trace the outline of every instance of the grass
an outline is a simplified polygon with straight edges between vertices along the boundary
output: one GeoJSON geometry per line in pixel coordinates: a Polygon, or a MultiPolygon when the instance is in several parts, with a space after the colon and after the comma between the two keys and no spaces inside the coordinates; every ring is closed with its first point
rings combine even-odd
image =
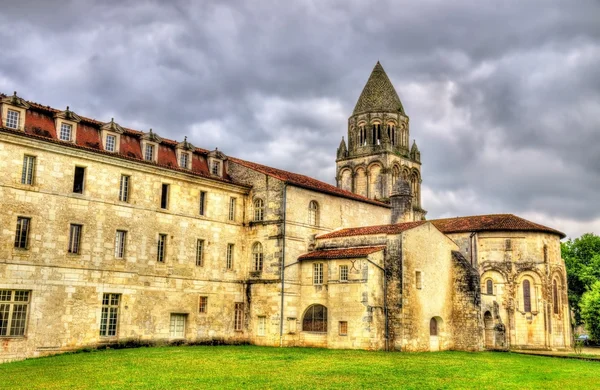
{"type": "Polygon", "coordinates": [[[97,351],[90,353],[67,354],[4,364],[0,365],[0,389],[164,389],[207,388],[303,388],[370,388],[439,389],[462,388],[542,389],[600,388],[600,362],[596,362],[504,353],[482,352],[394,353],[296,348],[274,348],[250,346],[181,346],[97,351]]]}

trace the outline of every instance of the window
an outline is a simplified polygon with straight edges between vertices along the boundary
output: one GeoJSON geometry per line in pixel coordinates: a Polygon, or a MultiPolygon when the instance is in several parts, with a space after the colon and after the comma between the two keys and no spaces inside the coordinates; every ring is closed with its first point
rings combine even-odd
{"type": "Polygon", "coordinates": [[[316,285],[322,285],[323,283],[323,263],[314,263],[313,266],[313,284],[316,285]]]}
{"type": "Polygon", "coordinates": [[[312,200],[309,204],[309,222],[308,220],[309,225],[316,226],[320,225],[319,224],[319,207],[317,202],[312,200]]]}
{"type": "Polygon", "coordinates": [[[510,239],[506,239],[505,242],[505,250],[508,251],[512,251],[512,240],[510,239]]]}
{"type": "Polygon", "coordinates": [[[164,184],[163,182],[161,190],[161,194],[160,207],[163,209],[167,209],[168,205],[169,189],[169,184],[164,184]]]}
{"type": "Polygon", "coordinates": [[[125,258],[124,257],[125,253],[125,249],[126,237],[127,232],[122,230],[117,230],[116,232],[115,245],[115,257],[119,259],[125,258]]]}
{"type": "Polygon", "coordinates": [[[106,150],[111,152],[115,152],[116,148],[116,136],[114,135],[107,135],[106,138],[106,143],[105,148],[106,150]]]}
{"type": "Polygon", "coordinates": [[[205,296],[200,296],[199,299],[199,313],[206,313],[207,311],[207,297],[205,296]]]}
{"type": "Polygon", "coordinates": [[[554,314],[559,314],[559,309],[560,305],[558,291],[558,286],[557,281],[555,278],[553,281],[553,300],[554,314]]]}
{"type": "Polygon", "coordinates": [[[435,318],[431,318],[430,321],[430,336],[438,336],[438,323],[436,319],[435,318]]]}
{"type": "Polygon", "coordinates": [[[121,175],[119,191],[119,201],[128,202],[129,198],[130,178],[130,176],[126,175],[121,175]]]}
{"type": "Polygon", "coordinates": [[[144,154],[144,160],[149,161],[154,161],[154,152],[155,146],[151,144],[147,144],[145,145],[144,154]]]}
{"type": "Polygon", "coordinates": [[[254,271],[262,271],[263,267],[263,250],[261,242],[257,242],[253,244],[252,248],[252,252],[254,267],[254,271]]]}
{"type": "Polygon", "coordinates": [[[64,123],[61,123],[60,132],[59,138],[64,141],[71,141],[72,131],[72,126],[73,125],[62,122],[64,123]]]}
{"type": "Polygon", "coordinates": [[[196,266],[200,267],[204,266],[204,260],[203,256],[204,246],[204,240],[200,239],[197,240],[196,255],[196,266]]]}
{"type": "Polygon", "coordinates": [[[420,271],[416,271],[415,274],[415,284],[417,289],[422,289],[422,272],[420,271]]]}
{"type": "Polygon", "coordinates": [[[31,219],[26,217],[17,217],[16,233],[15,237],[14,248],[27,249],[28,245],[28,239],[30,223],[31,219]]]}
{"type": "Polygon", "coordinates": [[[493,281],[490,279],[489,278],[486,282],[486,294],[491,295],[493,295],[493,281]]]}
{"type": "Polygon", "coordinates": [[[188,166],[189,162],[189,154],[187,153],[183,153],[183,151],[180,155],[180,167],[188,169],[186,168],[190,167],[188,166]]]}
{"type": "Polygon", "coordinates": [[[528,280],[524,280],[523,283],[523,291],[524,311],[527,312],[531,312],[531,298],[530,285],[530,281],[528,280]]]}
{"type": "Polygon", "coordinates": [[[288,317],[287,319],[288,329],[288,333],[293,334],[295,334],[297,330],[297,319],[294,317],[288,317]]]}
{"type": "Polygon", "coordinates": [[[21,184],[33,185],[35,180],[33,180],[36,158],[37,157],[32,156],[24,155],[21,184]]]}
{"type": "Polygon", "coordinates": [[[185,338],[185,333],[186,319],[187,315],[185,314],[172,313],[170,316],[170,338],[185,338]]]}
{"type": "Polygon", "coordinates": [[[27,320],[28,309],[30,300],[31,291],[19,290],[0,290],[0,337],[23,336],[25,335],[27,320]]]}
{"type": "Polygon", "coordinates": [[[8,109],[7,112],[6,127],[14,129],[18,129],[19,127],[19,119],[20,113],[17,111],[12,110],[8,109]]]}
{"type": "Polygon", "coordinates": [[[258,198],[254,200],[254,221],[263,221],[264,219],[264,202],[262,199],[258,198]]]}
{"type": "Polygon", "coordinates": [[[85,168],[83,167],[75,167],[74,177],[73,188],[73,193],[76,193],[83,194],[84,188],[85,168]]]}
{"type": "Polygon", "coordinates": [[[259,316],[258,319],[258,327],[257,332],[258,336],[265,336],[266,332],[266,317],[264,316],[259,316]]]}
{"type": "Polygon", "coordinates": [[[211,173],[214,175],[219,175],[220,177],[220,162],[218,161],[213,161],[212,164],[211,169],[211,173]]]}
{"type": "Polygon", "coordinates": [[[203,216],[205,215],[206,199],[206,192],[202,191],[200,192],[199,207],[199,215],[203,216]]]}
{"type": "Polygon", "coordinates": [[[159,234],[159,236],[157,246],[157,262],[164,262],[165,260],[166,249],[167,235],[165,234],[159,234]]]}
{"type": "Polygon", "coordinates": [[[348,322],[346,321],[340,321],[339,324],[339,335],[342,336],[346,336],[348,333],[348,322]]]}
{"type": "Polygon", "coordinates": [[[235,303],[234,318],[234,330],[237,331],[242,331],[243,329],[244,307],[244,303],[235,303]]]}
{"type": "Polygon", "coordinates": [[[306,311],[304,315],[303,320],[302,330],[309,332],[327,332],[327,308],[319,304],[316,304],[309,307],[306,311]]]}
{"type": "Polygon", "coordinates": [[[103,295],[101,316],[100,327],[100,336],[107,337],[112,337],[117,335],[118,320],[119,310],[120,294],[108,293],[104,293],[103,295]]]}
{"type": "Polygon", "coordinates": [[[340,281],[348,281],[348,265],[340,265],[340,281]]]}
{"type": "Polygon", "coordinates": [[[229,270],[233,269],[233,260],[234,244],[230,243],[228,245],[227,243],[226,262],[226,268],[229,270]]]}
{"type": "Polygon", "coordinates": [[[229,207],[229,213],[228,218],[230,221],[234,221],[235,220],[236,198],[232,197],[230,198],[229,207]]]}
{"type": "Polygon", "coordinates": [[[68,252],[72,254],[80,254],[80,244],[82,228],[82,225],[76,224],[70,224],[69,240],[68,247],[68,252]]]}

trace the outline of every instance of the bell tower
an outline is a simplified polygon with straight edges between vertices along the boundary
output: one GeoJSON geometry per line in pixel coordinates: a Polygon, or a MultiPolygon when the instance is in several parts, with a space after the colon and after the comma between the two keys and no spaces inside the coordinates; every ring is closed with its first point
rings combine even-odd
{"type": "Polygon", "coordinates": [[[421,169],[420,152],[415,141],[410,145],[409,119],[397,93],[379,61],[378,60],[362,92],[348,121],[347,143],[343,137],[337,152],[336,167],[336,179],[338,187],[372,199],[389,202],[392,190],[397,181],[404,180],[410,184],[412,208],[411,219],[416,220],[424,219],[426,212],[421,206],[421,169]]]}

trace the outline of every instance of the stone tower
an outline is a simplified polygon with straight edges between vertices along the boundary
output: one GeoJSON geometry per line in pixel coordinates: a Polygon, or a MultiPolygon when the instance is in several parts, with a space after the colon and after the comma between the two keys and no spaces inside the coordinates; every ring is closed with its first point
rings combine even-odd
{"type": "Polygon", "coordinates": [[[348,130],[347,145],[343,137],[337,152],[336,164],[337,168],[337,186],[341,188],[369,198],[389,202],[393,187],[398,180],[405,180],[410,183],[412,212],[407,214],[413,220],[422,220],[427,212],[421,208],[421,171],[420,152],[415,141],[409,145],[409,118],[406,114],[396,91],[380,63],[377,62],[364,88],[348,121],[348,130]]]}

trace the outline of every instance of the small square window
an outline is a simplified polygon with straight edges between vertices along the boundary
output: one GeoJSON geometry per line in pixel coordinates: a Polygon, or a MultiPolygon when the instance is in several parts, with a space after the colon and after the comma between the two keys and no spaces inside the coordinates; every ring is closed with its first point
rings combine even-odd
{"type": "Polygon", "coordinates": [[[60,134],[60,139],[64,141],[71,141],[72,139],[72,125],[70,124],[65,123],[61,123],[60,134]]]}
{"type": "Polygon", "coordinates": [[[206,313],[207,311],[207,297],[205,296],[200,296],[199,299],[199,313],[206,313]]]}
{"type": "Polygon", "coordinates": [[[18,111],[10,110],[10,108],[7,112],[6,125],[6,127],[13,129],[17,129],[19,128],[19,124],[20,114],[18,111]]]}
{"type": "Polygon", "coordinates": [[[346,321],[340,321],[339,324],[339,335],[344,336],[346,336],[348,333],[348,322],[346,321]]]}
{"type": "Polygon", "coordinates": [[[112,135],[107,135],[106,138],[106,150],[111,152],[115,152],[116,148],[116,136],[112,135]]]}

